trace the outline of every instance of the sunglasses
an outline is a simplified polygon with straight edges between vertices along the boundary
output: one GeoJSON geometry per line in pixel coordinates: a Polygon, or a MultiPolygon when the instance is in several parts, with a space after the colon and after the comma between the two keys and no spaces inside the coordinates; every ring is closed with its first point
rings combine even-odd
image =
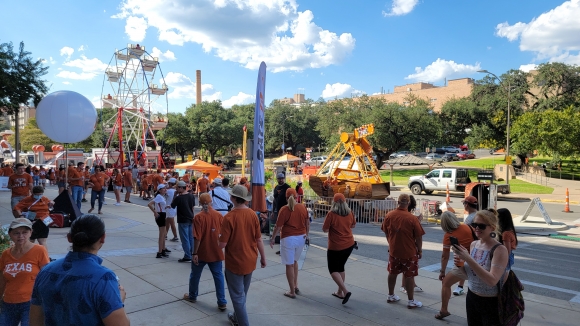
{"type": "Polygon", "coordinates": [[[485,230],[486,229],[488,225],[487,224],[479,223],[470,223],[471,227],[475,229],[478,228],[481,230],[485,230]]]}

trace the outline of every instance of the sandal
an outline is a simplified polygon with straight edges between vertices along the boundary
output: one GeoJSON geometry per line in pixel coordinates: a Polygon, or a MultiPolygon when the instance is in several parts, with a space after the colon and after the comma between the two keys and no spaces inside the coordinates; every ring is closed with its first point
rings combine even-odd
{"type": "Polygon", "coordinates": [[[299,295],[300,293],[300,292],[299,288],[295,288],[295,294],[299,295]]]}
{"type": "Polygon", "coordinates": [[[291,293],[287,292],[286,293],[285,291],[284,296],[294,299],[296,298],[296,295],[292,295],[291,293]]]}
{"type": "Polygon", "coordinates": [[[449,312],[445,313],[444,313],[440,311],[439,312],[439,313],[435,315],[435,318],[439,320],[443,320],[446,316],[447,317],[451,315],[449,312]]]}
{"type": "Polygon", "coordinates": [[[344,299],[345,298],[340,296],[335,292],[331,294],[333,295],[331,296],[333,296],[340,299],[344,299]]]}

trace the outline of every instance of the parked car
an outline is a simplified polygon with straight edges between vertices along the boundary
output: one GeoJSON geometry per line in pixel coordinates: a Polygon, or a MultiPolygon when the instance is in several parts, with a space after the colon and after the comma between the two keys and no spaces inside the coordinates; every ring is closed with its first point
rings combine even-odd
{"type": "Polygon", "coordinates": [[[425,158],[427,160],[439,161],[439,162],[443,161],[443,156],[439,154],[435,153],[430,153],[432,154],[428,154],[425,158]]]}
{"type": "Polygon", "coordinates": [[[443,157],[443,161],[445,162],[458,161],[459,159],[455,153],[446,153],[443,157]]]}
{"type": "Polygon", "coordinates": [[[390,154],[389,159],[393,159],[403,157],[408,155],[411,153],[408,151],[399,151],[401,152],[397,152],[390,154]]]}
{"type": "Polygon", "coordinates": [[[460,149],[456,147],[452,146],[445,146],[441,148],[446,151],[448,153],[459,153],[460,151],[460,149]]]}
{"type": "Polygon", "coordinates": [[[471,151],[464,151],[466,152],[461,152],[455,155],[460,159],[462,160],[469,159],[473,159],[477,156],[471,151]]]}
{"type": "Polygon", "coordinates": [[[326,161],[327,157],[325,156],[319,156],[315,157],[313,157],[310,159],[303,162],[311,166],[319,166],[323,164],[326,161]]]}
{"type": "Polygon", "coordinates": [[[426,194],[430,194],[435,190],[446,190],[447,185],[451,191],[464,191],[467,184],[471,182],[468,171],[467,169],[459,168],[445,168],[443,169],[437,169],[430,171],[427,175],[413,176],[409,178],[408,186],[414,195],[419,195],[423,190],[426,194]]]}

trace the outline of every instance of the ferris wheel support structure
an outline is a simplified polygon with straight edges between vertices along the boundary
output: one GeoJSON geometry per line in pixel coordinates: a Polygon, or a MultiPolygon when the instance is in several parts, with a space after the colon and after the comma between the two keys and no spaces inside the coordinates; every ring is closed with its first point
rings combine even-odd
{"type": "Polygon", "coordinates": [[[161,149],[153,131],[162,129],[168,124],[161,115],[168,112],[167,98],[166,94],[168,90],[158,60],[147,53],[144,46],[129,44],[127,48],[115,52],[106,70],[103,82],[102,103],[102,108],[111,108],[116,110],[116,114],[106,121],[102,121],[104,134],[109,133],[104,149],[96,155],[97,161],[103,163],[112,163],[117,167],[125,166],[132,156],[132,162],[146,168],[165,166],[161,154],[161,149]],[[161,88],[152,82],[156,77],[160,77],[161,88]],[[105,81],[109,82],[110,86],[106,92],[105,81]],[[161,99],[165,98],[164,104],[161,99]]]}

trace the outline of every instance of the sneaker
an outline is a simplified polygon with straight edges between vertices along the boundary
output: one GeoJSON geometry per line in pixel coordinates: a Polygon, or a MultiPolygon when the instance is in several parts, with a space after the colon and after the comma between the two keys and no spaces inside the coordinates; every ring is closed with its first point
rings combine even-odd
{"type": "Polygon", "coordinates": [[[186,293],[185,295],[184,293],[183,300],[185,300],[192,303],[196,303],[198,301],[195,299],[191,299],[188,293],[186,293]]]}
{"type": "Polygon", "coordinates": [[[170,240],[170,241],[177,242],[179,241],[178,237],[175,237],[170,240]]]}
{"type": "Polygon", "coordinates": [[[168,249],[164,249],[163,251],[167,253],[171,253],[172,251],[168,249]]]}
{"type": "Polygon", "coordinates": [[[178,262],[182,263],[183,262],[190,262],[193,260],[183,257],[185,258],[178,259],[178,262]]]}
{"type": "Polygon", "coordinates": [[[158,252],[156,256],[156,258],[163,258],[164,256],[163,255],[165,254],[161,253],[158,252]]]}
{"type": "Polygon", "coordinates": [[[276,255],[280,255],[280,251],[278,251],[277,250],[276,255]]]}
{"type": "Polygon", "coordinates": [[[118,202],[113,205],[117,206],[121,206],[121,204],[122,203],[118,202]]]}
{"type": "Polygon", "coordinates": [[[237,318],[236,318],[235,314],[230,312],[229,314],[228,312],[228,319],[230,322],[232,326],[238,326],[237,318]]]}
{"type": "Polygon", "coordinates": [[[94,209],[95,208],[92,208],[88,210],[89,215],[94,209]]]}
{"type": "Polygon", "coordinates": [[[218,304],[218,308],[220,311],[224,311],[227,310],[227,305],[225,304],[220,304],[219,306],[218,304]]]}
{"type": "Polygon", "coordinates": [[[459,296],[464,294],[464,291],[462,287],[457,286],[453,292],[454,295],[459,296]]]}
{"type": "Polygon", "coordinates": [[[87,202],[87,199],[84,199],[84,198],[80,201],[83,202],[87,202]]]}
{"type": "Polygon", "coordinates": [[[387,299],[388,304],[389,303],[393,303],[399,301],[400,301],[400,297],[396,295],[389,295],[387,299]]]}
{"type": "Polygon", "coordinates": [[[409,300],[408,303],[407,308],[410,309],[418,308],[422,307],[422,303],[420,301],[414,300],[409,300]]]}
{"type": "Polygon", "coordinates": [[[401,292],[405,294],[407,294],[407,292],[405,288],[404,287],[400,287],[400,292],[401,292]]]}
{"type": "Polygon", "coordinates": [[[418,286],[415,286],[414,288],[414,292],[424,292],[422,288],[418,286]]]}

